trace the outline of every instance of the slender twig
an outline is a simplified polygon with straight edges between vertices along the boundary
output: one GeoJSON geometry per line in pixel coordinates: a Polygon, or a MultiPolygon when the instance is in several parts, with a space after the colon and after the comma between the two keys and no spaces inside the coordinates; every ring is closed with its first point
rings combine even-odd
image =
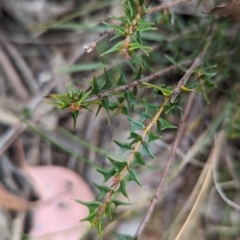
{"type": "MultiPolygon", "coordinates": [[[[21,132],[22,132],[28,127],[24,124],[20,124],[7,130],[0,138],[0,157],[8,148],[21,132]]],[[[33,97],[30,100],[26,106],[26,108],[30,110],[34,110],[37,105],[41,102],[44,97],[49,94],[50,91],[56,86],[59,81],[61,81],[62,76],[56,73],[52,81],[48,84],[37,94],[33,97]]],[[[67,66],[69,66],[73,64],[76,60],[84,54],[83,50],[82,52],[78,52],[78,57],[77,57],[74,52],[69,58],[67,62],[67,66]]],[[[40,120],[49,113],[49,109],[43,113],[37,116],[36,116],[29,120],[30,123],[34,123],[40,120]]],[[[0,54],[1,52],[1,47],[0,49],[0,54]]]]}
{"type": "Polygon", "coordinates": [[[36,94],[38,90],[38,86],[35,79],[34,80],[34,76],[30,68],[25,60],[21,55],[15,46],[8,42],[3,32],[0,31],[0,41],[3,45],[13,60],[16,66],[21,73],[23,82],[28,88],[32,95],[36,94]]]}
{"type": "MultiPolygon", "coordinates": [[[[72,33],[67,35],[63,38],[59,38],[59,36],[53,36],[46,38],[45,36],[44,38],[40,36],[38,38],[34,38],[30,35],[22,33],[18,33],[8,32],[8,35],[4,37],[6,38],[8,42],[20,44],[25,44],[44,45],[51,45],[68,44],[79,43],[82,41],[80,37],[80,33],[72,33]]],[[[0,41],[2,38],[2,36],[0,36],[0,41]]]]}
{"type": "MultiPolygon", "coordinates": [[[[20,124],[14,127],[13,127],[8,130],[3,134],[2,135],[0,139],[0,156],[7,150],[14,141],[22,132],[28,128],[28,126],[24,124],[20,123],[20,124]]],[[[34,116],[33,118],[28,121],[31,125],[37,122],[43,118],[53,110],[47,110],[39,114],[34,116]]]]}
{"type": "Polygon", "coordinates": [[[88,53],[92,52],[95,48],[103,39],[112,37],[115,33],[115,31],[113,30],[109,30],[111,31],[104,31],[103,35],[102,33],[100,37],[100,38],[89,44],[84,46],[84,50],[88,53]]]}
{"type": "MultiPolygon", "coordinates": [[[[109,90],[99,94],[99,95],[87,99],[85,103],[98,100],[102,100],[105,97],[113,94],[114,93],[121,92],[137,86],[143,83],[144,82],[149,82],[156,78],[156,77],[160,77],[178,68],[176,65],[172,65],[168,67],[167,67],[156,72],[150,75],[139,80],[134,81],[111,90],[109,90]]],[[[185,60],[181,62],[180,61],[179,65],[189,65],[191,60],[185,60]]]]}
{"type": "Polygon", "coordinates": [[[0,46],[0,64],[1,64],[3,69],[14,92],[19,99],[24,100],[28,99],[29,95],[29,94],[26,88],[23,84],[21,80],[21,79],[16,71],[7,55],[0,46]]]}
{"type": "Polygon", "coordinates": [[[191,0],[176,0],[176,1],[164,4],[158,5],[160,6],[153,7],[147,11],[147,14],[149,14],[163,10],[169,9],[174,7],[180,4],[188,2],[191,2],[191,0]]]}
{"type": "Polygon", "coordinates": [[[113,187],[109,193],[107,197],[101,206],[98,211],[98,214],[95,219],[96,226],[99,220],[99,219],[104,212],[107,207],[107,206],[111,201],[113,195],[116,191],[120,183],[133,160],[140,147],[141,146],[144,139],[151,129],[157,122],[166,105],[169,103],[170,98],[165,98],[164,102],[159,106],[158,110],[155,115],[151,121],[148,125],[144,130],[141,137],[141,140],[136,143],[127,161],[127,164],[123,169],[115,178],[115,182],[113,187]]]}
{"type": "Polygon", "coordinates": [[[149,221],[158,199],[158,197],[163,187],[166,178],[169,171],[170,166],[174,158],[176,151],[177,147],[178,147],[185,124],[188,117],[189,112],[195,95],[195,91],[193,91],[190,96],[186,107],[184,113],[183,117],[179,125],[175,140],[172,145],[171,147],[170,154],[165,165],[162,176],[159,182],[158,186],[149,206],[149,207],[145,216],[140,224],[138,229],[135,235],[135,238],[138,239],[141,235],[146,225],[149,221]]]}
{"type": "Polygon", "coordinates": [[[129,50],[130,46],[131,39],[133,34],[134,34],[136,27],[138,23],[141,19],[144,14],[145,14],[143,6],[142,7],[139,3],[139,1],[135,1],[137,6],[136,5],[137,12],[134,18],[131,23],[132,24],[127,25],[125,31],[125,38],[123,42],[122,47],[121,54],[123,54],[126,58],[130,58],[131,55],[129,50]]]}
{"type": "Polygon", "coordinates": [[[217,191],[223,200],[225,202],[230,206],[239,211],[240,211],[240,205],[236,203],[229,199],[222,188],[221,184],[218,181],[218,167],[220,159],[221,158],[216,158],[215,160],[214,158],[213,169],[212,167],[213,175],[214,183],[217,191]]]}

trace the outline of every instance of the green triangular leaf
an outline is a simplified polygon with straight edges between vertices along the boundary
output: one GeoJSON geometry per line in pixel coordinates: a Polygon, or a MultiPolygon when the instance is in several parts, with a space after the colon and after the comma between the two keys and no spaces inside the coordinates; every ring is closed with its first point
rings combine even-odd
{"type": "Polygon", "coordinates": [[[99,113],[102,107],[102,104],[99,104],[97,111],[94,118],[95,119],[99,113]]]}
{"type": "MultiPolygon", "coordinates": [[[[127,7],[125,3],[124,6],[125,4],[124,9],[125,16],[127,17],[128,24],[129,23],[130,24],[132,20],[131,12],[128,6],[127,7]]],[[[124,2],[126,3],[129,1],[124,2]]]]}
{"type": "Polygon", "coordinates": [[[95,167],[95,170],[102,174],[104,178],[104,182],[108,181],[111,177],[114,177],[117,172],[117,169],[113,168],[109,169],[99,168],[101,167],[95,167]]]}
{"type": "MultiPolygon", "coordinates": [[[[84,91],[83,90],[79,90],[78,92],[74,89],[77,95],[77,99],[81,99],[83,97],[84,93],[84,91]]],[[[72,100],[76,100],[76,98],[75,93],[72,97],[72,100]]]]}
{"type": "Polygon", "coordinates": [[[102,240],[103,240],[102,235],[102,222],[100,218],[98,221],[98,223],[97,227],[99,239],[102,240]]]}
{"type": "Polygon", "coordinates": [[[137,142],[141,142],[142,141],[142,137],[140,136],[138,137],[137,137],[130,142],[130,144],[133,144],[137,142]]]}
{"type": "Polygon", "coordinates": [[[81,97],[77,98],[80,99],[76,102],[80,105],[84,100],[86,100],[91,93],[91,89],[90,91],[83,93],[81,97]]]}
{"type": "Polygon", "coordinates": [[[122,106],[121,109],[121,113],[124,115],[128,116],[130,114],[128,108],[126,106],[122,106]]]}
{"type": "Polygon", "coordinates": [[[76,91],[77,90],[73,87],[71,82],[67,84],[66,85],[68,89],[67,95],[71,98],[73,99],[74,98],[74,94],[76,91]]]}
{"type": "Polygon", "coordinates": [[[112,19],[116,20],[124,24],[127,24],[128,23],[124,17],[117,17],[110,15],[109,17],[112,19]]]}
{"type": "Polygon", "coordinates": [[[130,144],[119,141],[120,140],[113,139],[113,140],[120,148],[120,152],[119,153],[120,155],[126,151],[128,150],[132,150],[132,146],[130,144]]]}
{"type": "Polygon", "coordinates": [[[97,183],[92,182],[92,183],[95,187],[99,189],[100,193],[99,192],[98,200],[102,199],[107,193],[111,191],[111,190],[112,189],[107,186],[102,185],[98,185],[97,183]]]}
{"type": "Polygon", "coordinates": [[[140,138],[142,137],[138,134],[134,132],[131,132],[129,137],[126,139],[133,139],[140,138]]]}
{"type": "Polygon", "coordinates": [[[129,116],[126,118],[128,118],[130,125],[130,132],[135,132],[137,130],[143,130],[145,128],[144,124],[131,118],[129,116]]]}
{"type": "Polygon", "coordinates": [[[170,112],[174,114],[174,108],[177,106],[175,104],[172,104],[165,106],[164,110],[165,114],[168,114],[170,112]]]}
{"type": "Polygon", "coordinates": [[[115,192],[121,192],[128,200],[128,195],[126,189],[126,182],[123,178],[120,182],[120,185],[117,191],[115,192]]]}
{"type": "Polygon", "coordinates": [[[142,75],[142,69],[143,69],[141,65],[138,71],[136,76],[134,77],[134,81],[137,80],[141,79],[142,75]]]}
{"type": "Polygon", "coordinates": [[[190,92],[194,90],[189,88],[188,88],[182,85],[180,88],[180,91],[183,92],[190,92]]]}
{"type": "Polygon", "coordinates": [[[91,213],[86,217],[85,218],[80,220],[81,222],[85,221],[89,221],[92,227],[94,226],[94,220],[95,218],[98,214],[98,212],[93,212],[91,213]]]}
{"type": "MultiPolygon", "coordinates": [[[[113,25],[113,24],[106,22],[101,22],[104,24],[110,27],[110,28],[114,28],[112,29],[116,30],[116,32],[121,34],[122,35],[126,34],[125,33],[124,27],[122,26],[113,25]]],[[[119,34],[114,34],[117,35],[119,34]]]]}
{"type": "Polygon", "coordinates": [[[135,97],[135,99],[138,93],[138,89],[135,85],[135,87],[133,87],[132,93],[135,97]]]}
{"type": "Polygon", "coordinates": [[[82,107],[83,108],[91,112],[91,110],[89,109],[87,104],[83,104],[82,107]]]}
{"type": "Polygon", "coordinates": [[[30,119],[33,115],[33,110],[29,109],[31,108],[25,107],[23,110],[24,117],[28,119],[30,119]]]}
{"type": "Polygon", "coordinates": [[[105,81],[104,85],[101,87],[101,90],[110,90],[112,88],[112,84],[107,71],[106,68],[107,67],[104,67],[104,71],[105,81]]]}
{"type": "Polygon", "coordinates": [[[144,82],[143,83],[143,84],[156,89],[160,91],[161,92],[163,96],[168,97],[172,95],[173,91],[166,88],[162,87],[152,84],[144,82]]]}
{"type": "Polygon", "coordinates": [[[145,113],[148,114],[152,111],[156,111],[158,108],[158,107],[154,105],[149,103],[144,99],[143,100],[146,108],[145,113]]]}
{"type": "Polygon", "coordinates": [[[134,166],[139,164],[142,165],[146,166],[146,164],[142,157],[142,155],[138,152],[136,152],[134,156],[133,163],[132,165],[134,166]]]}
{"type": "Polygon", "coordinates": [[[186,72],[186,69],[179,65],[175,60],[170,57],[166,55],[163,55],[171,62],[181,70],[185,72],[186,72]]]}
{"type": "Polygon", "coordinates": [[[144,113],[137,111],[137,112],[140,117],[140,122],[144,122],[146,120],[151,118],[151,115],[147,114],[146,112],[144,113]]]}
{"type": "Polygon", "coordinates": [[[144,156],[146,155],[154,159],[155,159],[155,157],[151,151],[149,147],[149,144],[145,142],[142,143],[142,148],[141,155],[144,156]]]}
{"type": "Polygon", "coordinates": [[[131,110],[136,103],[136,98],[133,94],[133,93],[129,91],[125,91],[124,93],[124,97],[127,101],[129,110],[131,110]]]}
{"type": "Polygon", "coordinates": [[[131,132],[130,135],[131,136],[127,139],[134,139],[129,143],[132,144],[133,144],[137,142],[142,141],[142,137],[139,135],[133,132],[131,132]]]}
{"type": "Polygon", "coordinates": [[[90,213],[94,212],[96,209],[102,205],[102,202],[98,201],[95,201],[87,202],[76,199],[73,200],[78,201],[76,202],[80,203],[88,207],[90,213]]]}
{"type": "Polygon", "coordinates": [[[118,109],[119,105],[119,103],[110,101],[109,100],[108,105],[110,110],[113,111],[113,110],[118,109]]]}
{"type": "Polygon", "coordinates": [[[73,111],[71,114],[72,117],[74,121],[73,126],[75,131],[76,127],[76,123],[79,111],[73,111]]]}
{"type": "Polygon", "coordinates": [[[130,1],[125,1],[123,6],[125,14],[127,18],[129,23],[131,23],[131,22],[137,13],[138,12],[136,12],[138,8],[137,7],[135,2],[133,1],[135,0],[128,0],[130,1]]]}
{"type": "Polygon", "coordinates": [[[112,219],[111,206],[111,205],[109,202],[106,207],[105,214],[106,215],[111,219],[112,219]]]}
{"type": "Polygon", "coordinates": [[[137,11],[137,6],[135,1],[133,0],[129,0],[128,2],[130,9],[132,12],[132,14],[133,16],[137,14],[136,9],[137,11]]]}
{"type": "Polygon", "coordinates": [[[97,83],[95,73],[93,73],[92,86],[92,88],[91,93],[95,95],[98,95],[100,91],[100,89],[97,83]]]}
{"type": "Polygon", "coordinates": [[[110,119],[109,112],[109,108],[108,99],[106,98],[102,100],[102,105],[103,107],[106,111],[108,122],[109,126],[110,124],[110,119]]]}
{"type": "Polygon", "coordinates": [[[140,66],[144,68],[144,59],[140,56],[135,53],[136,52],[131,52],[131,54],[133,57],[137,62],[140,66]]]}
{"type": "Polygon", "coordinates": [[[120,201],[115,199],[112,199],[111,204],[112,202],[115,206],[115,208],[116,208],[121,205],[133,205],[133,204],[129,202],[130,203],[120,201]]]}
{"type": "Polygon", "coordinates": [[[161,120],[159,120],[161,124],[161,130],[164,130],[169,128],[171,129],[175,128],[173,129],[177,128],[177,127],[173,125],[166,120],[162,118],[159,119],[161,120]]]}
{"type": "Polygon", "coordinates": [[[150,132],[148,134],[148,143],[150,143],[151,142],[159,139],[159,136],[156,136],[154,133],[150,132]]]}
{"type": "Polygon", "coordinates": [[[139,178],[138,178],[137,174],[133,169],[129,169],[128,172],[129,170],[128,181],[135,181],[138,185],[142,186],[142,185],[139,178]]]}
{"type": "Polygon", "coordinates": [[[127,82],[128,82],[126,77],[119,66],[118,67],[118,71],[120,74],[120,75],[117,81],[117,85],[120,86],[127,84],[127,82]]]}
{"type": "MultiPolygon", "coordinates": [[[[100,55],[102,56],[110,53],[116,51],[120,51],[122,47],[123,41],[121,41],[116,44],[111,48],[102,54],[100,55]]],[[[123,35],[125,34],[124,32],[123,35]]]]}
{"type": "Polygon", "coordinates": [[[120,172],[128,165],[126,161],[121,161],[123,162],[117,161],[109,157],[107,157],[109,160],[113,165],[114,166],[118,169],[118,172],[120,172]]]}
{"type": "Polygon", "coordinates": [[[158,119],[156,126],[157,133],[160,135],[162,134],[161,128],[161,124],[159,120],[158,119]]]}

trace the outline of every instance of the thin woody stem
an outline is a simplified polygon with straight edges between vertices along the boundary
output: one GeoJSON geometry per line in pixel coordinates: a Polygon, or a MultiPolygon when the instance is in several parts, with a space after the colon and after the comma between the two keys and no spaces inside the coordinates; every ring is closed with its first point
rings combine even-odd
{"type": "Polygon", "coordinates": [[[147,134],[148,134],[151,129],[157,122],[160,116],[163,111],[165,106],[167,105],[170,100],[170,98],[166,97],[164,101],[160,106],[157,112],[150,123],[149,124],[144,130],[140,141],[137,142],[129,157],[127,161],[127,165],[125,167],[116,177],[118,181],[114,184],[113,188],[109,193],[106,199],[103,203],[99,209],[98,215],[96,216],[95,220],[95,224],[98,222],[100,217],[104,212],[109,202],[111,202],[111,199],[114,193],[118,187],[126,172],[129,168],[129,167],[133,160],[135,156],[136,152],[138,152],[139,149],[142,144],[143,140],[147,134]]]}
{"type": "Polygon", "coordinates": [[[163,185],[167,176],[172,160],[173,161],[176,151],[177,148],[179,144],[186,120],[188,118],[188,114],[196,92],[192,92],[189,98],[189,100],[186,107],[183,118],[180,123],[176,136],[175,140],[171,147],[170,154],[168,158],[161,178],[159,182],[158,186],[152,199],[148,209],[135,235],[135,238],[138,239],[141,235],[145,227],[149,221],[158,199],[158,197],[163,187],[163,185]]]}
{"type": "MultiPolygon", "coordinates": [[[[122,86],[116,88],[111,90],[109,90],[99,94],[98,95],[87,99],[84,103],[87,103],[92,101],[101,100],[105,97],[106,97],[114,93],[121,92],[130,89],[139,85],[143,83],[144,82],[149,82],[156,78],[156,77],[160,77],[172,71],[177,69],[178,67],[174,65],[167,67],[156,72],[150,75],[139,80],[134,81],[122,86]]],[[[181,62],[180,61],[179,65],[188,65],[190,64],[192,60],[185,60],[181,62]]]]}
{"type": "Polygon", "coordinates": [[[131,38],[134,33],[136,27],[139,21],[145,13],[144,13],[142,5],[141,7],[138,0],[136,0],[137,9],[137,13],[135,17],[132,21],[130,25],[128,26],[127,27],[126,32],[126,36],[123,42],[123,47],[121,51],[121,52],[125,57],[129,58],[130,56],[129,48],[130,46],[131,38]]]}
{"type": "MultiPolygon", "coordinates": [[[[138,239],[141,235],[146,225],[149,221],[153,211],[156,205],[158,197],[159,196],[168,173],[171,164],[174,158],[176,150],[179,144],[186,120],[187,120],[191,105],[194,98],[194,96],[195,92],[193,91],[190,96],[188,103],[185,110],[183,118],[180,123],[178,129],[175,140],[174,141],[171,147],[170,154],[168,158],[164,169],[158,185],[154,195],[152,199],[146,214],[143,219],[135,235],[135,238],[138,239]]],[[[207,39],[203,49],[190,67],[179,81],[173,92],[170,102],[173,102],[180,93],[180,90],[181,86],[184,86],[190,77],[193,71],[194,70],[198,68],[202,61],[203,57],[204,57],[213,37],[213,33],[211,33],[207,39]]]]}
{"type": "Polygon", "coordinates": [[[115,31],[113,30],[109,30],[111,31],[105,31],[100,38],[89,44],[84,46],[84,50],[88,53],[92,52],[94,49],[103,39],[112,37],[115,33],[115,31]]]}
{"type": "MultiPolygon", "coordinates": [[[[150,123],[145,129],[142,135],[141,140],[142,141],[138,141],[135,146],[134,149],[129,157],[128,162],[127,160],[128,166],[129,166],[133,160],[135,156],[136,153],[142,144],[142,142],[145,137],[149,132],[153,126],[157,123],[157,121],[159,118],[164,109],[164,107],[168,104],[169,100],[169,98],[165,98],[164,102],[162,103],[157,112],[150,123]]],[[[125,167],[120,174],[121,174],[121,179],[127,170],[127,168],[125,167]]]]}

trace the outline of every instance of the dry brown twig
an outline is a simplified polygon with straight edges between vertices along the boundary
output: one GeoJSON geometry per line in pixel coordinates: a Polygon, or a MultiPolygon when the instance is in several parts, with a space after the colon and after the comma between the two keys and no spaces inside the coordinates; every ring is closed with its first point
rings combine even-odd
{"type": "Polygon", "coordinates": [[[7,55],[3,50],[1,46],[0,47],[0,64],[1,64],[6,75],[11,85],[14,92],[19,99],[24,100],[28,99],[29,95],[28,91],[27,90],[23,84],[18,74],[15,70],[10,60],[7,55]]]}
{"type": "MultiPolygon", "coordinates": [[[[164,168],[163,173],[151,202],[145,216],[144,217],[135,235],[135,238],[138,239],[141,235],[146,225],[150,220],[150,218],[155,207],[160,193],[161,192],[171,164],[174,158],[176,151],[177,148],[179,144],[184,127],[187,120],[189,111],[194,97],[195,92],[193,91],[190,96],[188,103],[184,112],[184,114],[177,131],[176,137],[172,145],[169,157],[168,158],[164,168]]],[[[211,34],[207,39],[207,44],[206,42],[205,46],[199,55],[195,60],[191,66],[180,80],[178,84],[174,90],[172,95],[171,102],[173,101],[174,103],[175,98],[179,95],[180,91],[180,87],[185,85],[186,81],[187,82],[191,75],[193,70],[194,70],[201,64],[203,56],[204,56],[211,41],[213,35],[211,34]]]]}
{"type": "Polygon", "coordinates": [[[88,53],[92,52],[99,43],[106,38],[109,38],[113,36],[115,31],[113,30],[109,30],[111,31],[104,31],[104,33],[103,34],[99,34],[101,35],[100,38],[89,44],[84,46],[84,50],[88,53]]]}
{"type": "Polygon", "coordinates": [[[26,62],[19,52],[16,47],[14,47],[11,43],[7,41],[7,39],[3,33],[3,32],[0,31],[0,43],[1,41],[3,45],[13,60],[19,72],[21,72],[22,78],[25,84],[28,88],[32,95],[37,93],[38,89],[38,86],[35,79],[34,80],[34,76],[30,68],[27,64],[26,62]]]}
{"type": "Polygon", "coordinates": [[[195,91],[193,91],[190,96],[186,107],[184,113],[183,117],[179,125],[175,140],[172,145],[171,147],[170,154],[165,165],[162,176],[159,182],[158,186],[154,195],[152,199],[146,214],[141,223],[135,235],[136,239],[138,239],[141,235],[146,225],[150,220],[150,218],[155,207],[158,199],[158,197],[163,187],[163,185],[167,176],[171,163],[173,160],[178,146],[181,138],[182,133],[184,129],[192,103],[194,99],[195,93],[195,91]]]}
{"type": "MultiPolygon", "coordinates": [[[[37,105],[41,102],[46,95],[48,95],[51,90],[56,86],[59,81],[61,81],[62,77],[60,74],[55,73],[54,76],[53,80],[49,83],[41,90],[37,94],[32,97],[26,105],[26,108],[30,110],[34,110],[37,105]]],[[[7,130],[0,138],[0,156],[4,153],[17,137],[20,133],[24,131],[27,127],[25,124],[20,124],[7,130]]],[[[69,57],[68,61],[67,62],[67,66],[69,66],[72,64],[80,57],[84,54],[84,51],[76,51],[78,52],[73,52],[69,57]]],[[[49,113],[49,109],[43,113],[37,116],[35,116],[31,119],[29,120],[30,124],[37,122],[47,114],[49,113]]],[[[0,47],[0,62],[5,59],[1,59],[2,55],[1,54],[2,52],[0,47]]],[[[25,93],[21,93],[21,97],[25,96],[25,93]]]]}
{"type": "MultiPolygon", "coordinates": [[[[221,183],[218,182],[218,170],[220,159],[221,158],[217,158],[215,159],[214,159],[212,171],[213,171],[213,177],[215,186],[218,193],[226,204],[227,204],[233,208],[238,211],[240,211],[240,205],[234,202],[230,199],[229,198],[226,194],[222,188],[221,183]]],[[[228,159],[229,157],[229,153],[225,153],[225,157],[226,155],[228,159]]]]}

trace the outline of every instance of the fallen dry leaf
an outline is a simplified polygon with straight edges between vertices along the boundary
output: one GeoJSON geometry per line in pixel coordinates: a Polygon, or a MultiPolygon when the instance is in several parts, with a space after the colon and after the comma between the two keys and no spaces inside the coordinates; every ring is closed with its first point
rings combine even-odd
{"type": "Polygon", "coordinates": [[[217,14],[224,17],[231,17],[236,20],[239,21],[240,21],[240,0],[232,0],[227,3],[223,5],[215,7],[207,13],[212,13],[217,14]]]}
{"type": "Polygon", "coordinates": [[[36,185],[41,197],[42,204],[39,204],[34,210],[34,225],[29,234],[33,239],[37,238],[41,239],[56,240],[75,240],[81,238],[89,228],[89,222],[79,222],[79,220],[85,218],[88,214],[88,209],[87,207],[76,202],[72,199],[78,199],[84,201],[94,201],[94,195],[87,183],[76,173],[66,168],[58,166],[36,166],[34,167],[29,167],[28,171],[36,185]]]}
{"type": "MultiPolygon", "coordinates": [[[[58,166],[28,166],[23,170],[31,177],[31,181],[35,184],[41,198],[39,200],[32,202],[20,197],[15,194],[8,191],[4,185],[0,183],[0,207],[10,210],[21,211],[32,209],[34,210],[34,215],[33,226],[29,234],[31,236],[38,237],[43,236],[42,239],[57,240],[66,240],[64,239],[73,240],[78,239],[85,234],[89,227],[89,223],[85,222],[78,223],[80,219],[82,219],[88,215],[88,211],[87,207],[74,201],[73,199],[77,199],[85,201],[94,201],[94,195],[87,183],[76,173],[66,168],[58,166]]],[[[0,177],[4,173],[0,171],[0,177]]]]}

